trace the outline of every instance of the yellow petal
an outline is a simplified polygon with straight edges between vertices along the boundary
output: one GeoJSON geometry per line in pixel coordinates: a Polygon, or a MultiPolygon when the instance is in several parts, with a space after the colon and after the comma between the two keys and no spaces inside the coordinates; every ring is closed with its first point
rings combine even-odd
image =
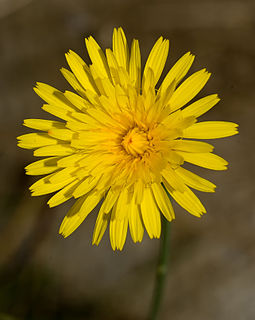
{"type": "Polygon", "coordinates": [[[62,189],[50,198],[48,202],[46,203],[50,206],[48,207],[54,207],[59,205],[68,200],[72,197],[73,192],[76,187],[80,182],[76,180],[74,180],[74,181],[62,189]]]}
{"type": "MultiPolygon", "coordinates": [[[[96,122],[92,123],[87,123],[76,121],[73,118],[73,121],[68,121],[66,124],[66,128],[67,128],[73,131],[78,132],[84,130],[91,130],[93,128],[97,128],[98,126],[96,122]]],[[[85,117],[86,115],[88,119],[88,117],[86,114],[85,117]]],[[[93,122],[93,119],[92,120],[93,122]]]]}
{"type": "Polygon", "coordinates": [[[185,186],[182,180],[176,174],[174,170],[169,166],[163,170],[162,173],[161,173],[164,178],[169,184],[173,189],[178,190],[181,192],[183,192],[185,188],[185,186]]]}
{"type": "Polygon", "coordinates": [[[88,107],[92,106],[91,105],[88,101],[76,94],[70,91],[65,91],[64,94],[67,99],[80,110],[83,111],[85,111],[88,107]]]}
{"type": "Polygon", "coordinates": [[[141,209],[143,221],[148,234],[150,238],[159,238],[161,233],[161,223],[160,214],[154,198],[152,192],[151,188],[146,187],[148,188],[144,188],[144,194],[143,199],[141,203],[141,209]]]}
{"type": "Polygon", "coordinates": [[[57,162],[58,167],[66,167],[73,166],[71,167],[79,166],[79,161],[80,161],[86,156],[82,153],[76,153],[69,156],[64,157],[58,160],[58,164],[57,162]]]}
{"type": "Polygon", "coordinates": [[[175,170],[175,171],[180,177],[184,182],[184,183],[193,188],[200,191],[207,192],[215,192],[215,190],[216,186],[211,182],[181,167],[180,167],[175,170]]]}
{"type": "Polygon", "coordinates": [[[187,187],[185,187],[185,191],[183,192],[177,191],[179,190],[175,190],[165,181],[164,180],[164,184],[167,190],[177,203],[190,213],[198,217],[200,217],[203,213],[207,213],[204,207],[200,201],[192,191],[187,187]]]}
{"type": "MultiPolygon", "coordinates": [[[[113,99],[107,97],[107,96],[102,95],[98,98],[100,103],[100,104],[104,110],[111,114],[112,113],[116,111],[119,111],[119,106],[118,108],[116,97],[113,99]]],[[[115,94],[116,96],[116,91],[115,94]]]]}
{"type": "Polygon", "coordinates": [[[48,134],[49,136],[60,140],[67,141],[71,141],[75,133],[72,131],[68,129],[64,128],[53,128],[48,130],[48,134]]]}
{"type": "Polygon", "coordinates": [[[142,202],[144,194],[144,184],[142,180],[140,179],[135,183],[134,188],[134,194],[135,202],[136,204],[140,204],[142,202]]]}
{"type": "MultiPolygon", "coordinates": [[[[117,249],[122,250],[123,247],[126,239],[128,223],[128,217],[130,209],[130,208],[126,201],[127,200],[120,196],[113,208],[111,215],[110,222],[110,226],[109,230],[111,243],[113,250],[117,249]]],[[[125,192],[123,195],[126,194],[125,192]]]]}
{"type": "Polygon", "coordinates": [[[193,74],[180,85],[173,94],[169,102],[171,110],[174,111],[182,107],[197,95],[203,87],[204,87],[210,76],[210,73],[209,73],[204,69],[201,70],[193,74]]]}
{"type": "Polygon", "coordinates": [[[177,166],[175,165],[179,166],[183,164],[184,162],[184,160],[182,156],[178,154],[174,151],[168,151],[168,152],[165,156],[167,160],[171,163],[172,166],[177,166]]]}
{"type": "Polygon", "coordinates": [[[40,119],[25,119],[23,125],[30,128],[39,130],[43,131],[47,131],[53,128],[64,128],[65,126],[65,124],[61,122],[57,121],[48,120],[40,119]]]}
{"type": "Polygon", "coordinates": [[[163,95],[166,90],[173,82],[174,81],[175,81],[177,85],[183,78],[187,73],[191,66],[194,60],[194,56],[188,52],[180,58],[170,70],[163,81],[161,86],[160,89],[161,94],[163,95]]]}
{"type": "Polygon", "coordinates": [[[211,153],[191,153],[178,151],[177,153],[181,155],[185,161],[189,162],[196,165],[206,168],[214,170],[226,170],[228,162],[219,156],[215,154],[211,153]]]}
{"type": "Polygon", "coordinates": [[[22,148],[29,149],[37,148],[45,146],[55,145],[59,142],[56,139],[49,137],[49,135],[45,133],[31,133],[23,135],[17,137],[18,141],[18,146],[22,148]]]}
{"type": "MultiPolygon", "coordinates": [[[[98,90],[100,95],[106,95],[106,94],[102,85],[102,76],[100,76],[100,74],[97,70],[94,64],[91,64],[89,67],[90,71],[96,86],[98,90]]],[[[108,80],[110,79],[106,78],[104,79],[108,79],[108,80]]]]}
{"type": "Polygon", "coordinates": [[[118,71],[120,82],[120,86],[126,91],[128,87],[132,86],[132,84],[130,80],[129,74],[128,74],[127,70],[122,67],[120,67],[119,66],[118,71]]]}
{"type": "Polygon", "coordinates": [[[140,94],[141,78],[141,57],[139,45],[139,41],[134,39],[132,43],[131,50],[130,62],[129,69],[129,74],[132,85],[136,88],[138,94],[139,92],[140,94]]]}
{"type": "Polygon", "coordinates": [[[62,92],[51,86],[43,83],[37,82],[35,88],[34,86],[34,91],[44,100],[49,104],[56,105],[66,110],[72,111],[76,111],[76,109],[74,105],[66,98],[62,92]]]}
{"type": "Polygon", "coordinates": [[[221,138],[231,136],[237,134],[238,132],[237,127],[239,126],[236,124],[231,122],[219,121],[205,121],[197,123],[196,123],[184,130],[183,135],[185,138],[202,139],[210,139],[221,138]]]}
{"type": "Polygon", "coordinates": [[[110,237],[111,245],[113,250],[117,249],[118,250],[122,250],[125,243],[126,238],[127,234],[128,223],[128,219],[126,218],[120,220],[118,219],[112,219],[112,217],[111,216],[110,225],[110,237]]]}
{"type": "Polygon", "coordinates": [[[85,98],[86,97],[86,93],[85,90],[79,82],[75,76],[72,72],[64,68],[61,68],[60,70],[63,75],[68,82],[74,89],[78,94],[85,98]]]}
{"type": "Polygon", "coordinates": [[[170,200],[161,184],[155,183],[154,182],[151,186],[155,199],[160,210],[168,221],[170,221],[175,218],[175,216],[173,208],[171,203],[170,200]]]}
{"type": "Polygon", "coordinates": [[[76,171],[78,170],[80,170],[75,167],[69,167],[62,169],[57,172],[53,174],[49,177],[49,182],[53,184],[59,183],[60,182],[66,179],[70,178],[74,176],[76,176],[76,171]]]}
{"type": "Polygon", "coordinates": [[[91,190],[94,189],[98,182],[101,176],[100,175],[96,177],[89,177],[84,180],[76,189],[73,193],[73,196],[76,198],[80,197],[87,193],[91,190]]]}
{"type": "Polygon", "coordinates": [[[98,44],[92,36],[88,37],[90,38],[85,39],[85,42],[87,49],[89,55],[92,63],[98,73],[100,77],[105,78],[103,77],[110,78],[110,75],[109,70],[105,56],[102,50],[98,44]]]}
{"type": "Polygon", "coordinates": [[[176,88],[176,84],[177,84],[175,80],[174,80],[169,84],[168,88],[167,86],[164,90],[159,90],[157,96],[157,97],[161,97],[159,99],[159,106],[161,111],[162,117],[162,119],[165,118],[164,114],[165,112],[167,116],[169,113],[169,108],[165,106],[168,106],[169,101],[171,98],[176,88]]]}
{"type": "Polygon", "coordinates": [[[168,53],[169,49],[169,41],[167,40],[163,40],[163,37],[160,37],[156,42],[151,51],[145,65],[143,77],[143,82],[144,82],[148,75],[147,74],[149,70],[152,70],[153,74],[153,80],[154,80],[152,85],[155,86],[157,83],[159,79],[164,68],[168,53]]]}
{"type": "Polygon", "coordinates": [[[134,196],[130,204],[129,220],[129,224],[130,232],[132,238],[135,243],[137,242],[141,242],[143,238],[144,230],[141,214],[139,207],[135,202],[134,196]]]}
{"type": "Polygon", "coordinates": [[[132,86],[128,86],[127,91],[128,89],[128,97],[129,101],[130,109],[134,111],[137,110],[137,105],[138,97],[136,89],[132,86]]]}
{"type": "MultiPolygon", "coordinates": [[[[196,122],[196,118],[191,116],[183,118],[183,116],[181,110],[175,111],[177,112],[172,113],[163,120],[162,123],[168,127],[170,131],[171,129],[174,135],[176,132],[179,134],[177,137],[182,135],[182,130],[183,130],[192,125],[196,122]],[[177,130],[175,131],[173,129],[177,130]]],[[[174,136],[171,138],[173,139],[176,137],[174,136]]]]}
{"type": "Polygon", "coordinates": [[[99,202],[102,197],[102,194],[95,191],[91,191],[90,193],[84,196],[77,200],[73,206],[63,220],[63,221],[60,227],[59,233],[63,235],[65,238],[70,235],[73,231],[75,231],[84,220],[87,216],[96,206],[99,202]]]}
{"type": "Polygon", "coordinates": [[[114,191],[111,189],[110,189],[107,194],[105,199],[104,200],[103,205],[102,203],[103,210],[105,213],[109,213],[113,206],[117,200],[120,192],[118,189],[118,191],[114,191]]]}
{"type": "Polygon", "coordinates": [[[93,236],[92,244],[99,245],[100,242],[104,234],[111,216],[110,214],[106,214],[104,211],[103,207],[101,205],[101,207],[98,214],[94,229],[93,236]]]}
{"type": "Polygon", "coordinates": [[[128,70],[129,62],[129,57],[127,41],[123,30],[122,28],[117,28],[119,29],[114,28],[113,35],[113,40],[112,38],[113,46],[113,52],[116,58],[118,65],[126,70],[128,70]]]}
{"type": "Polygon", "coordinates": [[[42,175],[51,173],[59,169],[57,162],[60,158],[58,157],[49,157],[51,158],[47,158],[40,160],[34,162],[25,167],[26,173],[28,175],[42,175]]]}
{"type": "Polygon", "coordinates": [[[47,176],[35,182],[29,189],[31,190],[32,194],[32,196],[38,196],[43,195],[54,192],[63,188],[72,182],[76,179],[75,177],[71,177],[64,179],[63,180],[59,182],[54,184],[49,182],[49,177],[52,175],[48,176],[47,176]]]}
{"type": "Polygon", "coordinates": [[[116,99],[120,110],[122,111],[129,110],[129,99],[123,88],[121,86],[117,85],[115,88],[116,99]]]}
{"type": "Polygon", "coordinates": [[[80,83],[84,89],[89,90],[95,94],[99,93],[98,92],[94,83],[93,79],[91,75],[88,67],[84,61],[77,54],[71,50],[69,50],[69,51],[66,55],[66,59],[73,73],[80,83]]]}
{"type": "Polygon", "coordinates": [[[177,150],[189,152],[197,152],[201,153],[212,152],[214,148],[213,146],[207,143],[198,141],[186,140],[175,140],[173,143],[172,148],[173,150],[177,150]]]}
{"type": "Polygon", "coordinates": [[[106,56],[112,80],[114,85],[120,84],[120,82],[118,70],[119,67],[116,59],[111,49],[106,49],[106,56]]]}
{"type": "Polygon", "coordinates": [[[89,108],[88,110],[87,108],[87,113],[93,118],[102,124],[111,125],[109,126],[114,126],[118,125],[118,123],[114,118],[110,117],[107,113],[102,111],[99,109],[93,108],[89,108]]]}
{"type": "Polygon", "coordinates": [[[155,90],[150,87],[146,90],[146,94],[144,94],[144,106],[146,111],[151,108],[152,109],[154,109],[155,105],[155,98],[156,98],[155,94],[155,90]]]}
{"type": "MultiPolygon", "coordinates": [[[[72,123],[76,120],[75,126],[81,126],[79,127],[81,128],[77,127],[78,131],[86,129],[85,130],[89,128],[88,126],[84,128],[82,127],[82,123],[79,123],[79,121],[93,126],[97,126],[98,128],[98,121],[92,117],[88,114],[83,113],[79,112],[74,112],[71,114],[73,118],[71,119],[70,123],[74,124],[72,123]]],[[[70,129],[69,125],[68,126],[70,129]]]]}
{"type": "Polygon", "coordinates": [[[198,117],[201,115],[205,113],[209,110],[220,101],[220,100],[217,94],[214,94],[207,96],[196,101],[182,110],[183,117],[187,117],[191,116],[198,117]]]}
{"type": "Polygon", "coordinates": [[[56,144],[58,145],[54,145],[42,147],[34,151],[34,156],[62,156],[69,155],[75,152],[76,150],[69,145],[67,144],[56,144]]]}
{"type": "Polygon", "coordinates": [[[149,90],[154,90],[154,84],[155,82],[154,77],[154,73],[152,69],[147,69],[146,76],[145,74],[143,75],[142,86],[142,91],[143,95],[142,98],[144,98],[147,94],[149,90]]]}
{"type": "MultiPolygon", "coordinates": [[[[58,106],[44,104],[42,107],[43,110],[53,115],[66,121],[72,121],[76,120],[71,116],[72,113],[68,110],[65,109],[58,106]]],[[[73,112],[74,114],[78,112],[73,112]]]]}
{"type": "Polygon", "coordinates": [[[128,203],[128,192],[127,188],[124,187],[121,191],[119,195],[118,199],[116,203],[116,214],[115,212],[116,219],[124,219],[128,217],[130,207],[128,203]]]}

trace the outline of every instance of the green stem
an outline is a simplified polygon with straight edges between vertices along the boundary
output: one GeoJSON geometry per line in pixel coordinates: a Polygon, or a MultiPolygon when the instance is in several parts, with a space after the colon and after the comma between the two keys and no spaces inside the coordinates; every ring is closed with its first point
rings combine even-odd
{"type": "Polygon", "coordinates": [[[149,316],[149,320],[157,320],[158,318],[161,302],[162,302],[163,292],[165,286],[167,270],[167,266],[169,254],[169,249],[170,243],[169,239],[170,237],[170,222],[168,222],[163,216],[162,218],[162,233],[161,237],[159,257],[158,262],[156,274],[156,278],[154,292],[149,316]]]}

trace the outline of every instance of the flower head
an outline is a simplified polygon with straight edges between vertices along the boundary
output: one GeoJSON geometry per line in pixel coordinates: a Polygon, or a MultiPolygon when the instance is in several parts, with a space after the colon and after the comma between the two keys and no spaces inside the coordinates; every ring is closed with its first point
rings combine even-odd
{"type": "Polygon", "coordinates": [[[180,58],[167,74],[161,85],[157,85],[167,58],[170,42],[160,37],[151,50],[143,72],[141,68],[141,58],[138,40],[133,40],[130,52],[123,29],[119,28],[113,31],[113,49],[106,49],[106,56],[92,36],[85,40],[91,64],[87,65],[76,53],[70,51],[65,55],[71,70],[61,69],[63,75],[76,92],[67,91],[63,92],[43,83],[36,83],[35,92],[47,103],[41,108],[64,121],[53,121],[38,119],[25,119],[24,126],[41,131],[27,134],[18,137],[20,148],[35,149],[34,156],[44,158],[28,165],[26,169],[28,175],[46,175],[31,186],[32,195],[36,196],[56,192],[48,201],[50,207],[56,206],[73,197],[77,200],[61,223],[60,232],[64,237],[69,236],[84,220],[91,211],[100,203],[100,207],[93,235],[93,244],[99,244],[108,224],[111,244],[113,249],[122,249],[126,239],[128,227],[134,242],[142,241],[145,228],[150,238],[159,238],[161,231],[161,212],[169,222],[175,217],[169,195],[191,214],[199,217],[207,211],[190,188],[206,192],[213,192],[216,185],[181,167],[186,162],[214,170],[225,170],[228,162],[214,154],[212,145],[192,139],[206,139],[226,137],[237,133],[237,125],[231,122],[215,121],[196,122],[198,117],[213,107],[220,100],[216,94],[207,96],[187,105],[202,89],[210,77],[210,73],[203,69],[193,74],[181,83],[193,63],[194,56],[189,52],[180,58]]]}

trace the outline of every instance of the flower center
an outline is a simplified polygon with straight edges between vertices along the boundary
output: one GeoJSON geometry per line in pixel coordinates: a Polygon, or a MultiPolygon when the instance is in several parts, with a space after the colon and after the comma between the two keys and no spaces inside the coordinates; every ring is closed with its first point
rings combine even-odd
{"type": "Polygon", "coordinates": [[[124,148],[128,154],[130,154],[136,157],[143,155],[144,153],[148,148],[150,143],[149,141],[148,134],[144,131],[136,127],[137,128],[130,129],[124,137],[121,143],[124,148]]]}

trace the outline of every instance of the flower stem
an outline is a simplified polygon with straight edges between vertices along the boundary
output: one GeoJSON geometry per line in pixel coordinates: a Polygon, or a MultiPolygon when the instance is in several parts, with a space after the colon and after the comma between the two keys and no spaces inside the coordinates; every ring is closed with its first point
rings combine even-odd
{"type": "Polygon", "coordinates": [[[168,222],[163,216],[162,218],[162,232],[160,245],[160,249],[158,263],[156,272],[156,276],[154,292],[149,316],[149,320],[157,320],[158,318],[160,307],[162,301],[164,286],[165,288],[167,270],[167,266],[169,254],[169,250],[170,242],[169,240],[170,236],[170,222],[168,222]]]}

